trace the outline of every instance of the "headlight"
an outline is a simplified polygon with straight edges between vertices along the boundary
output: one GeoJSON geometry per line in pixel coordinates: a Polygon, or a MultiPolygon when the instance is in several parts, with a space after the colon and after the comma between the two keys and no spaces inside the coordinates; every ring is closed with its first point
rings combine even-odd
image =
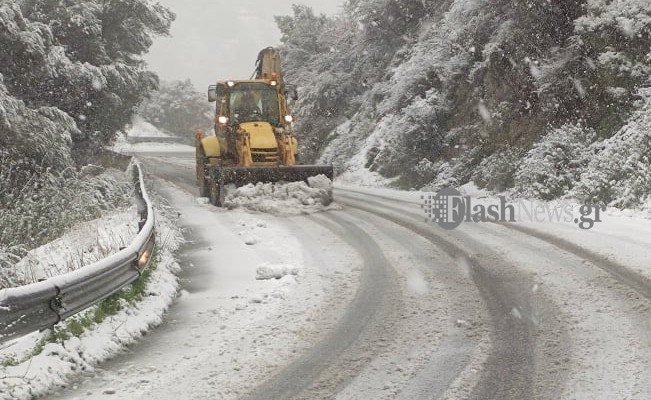
{"type": "Polygon", "coordinates": [[[229,118],[225,116],[219,116],[218,119],[218,123],[222,125],[224,125],[228,124],[229,120],[229,118]]]}
{"type": "Polygon", "coordinates": [[[289,115],[286,115],[285,118],[285,122],[290,123],[292,123],[294,120],[293,116],[289,115]]]}
{"type": "Polygon", "coordinates": [[[229,81],[228,80],[227,85],[229,88],[233,88],[235,86],[235,82],[233,81],[229,81]]]}

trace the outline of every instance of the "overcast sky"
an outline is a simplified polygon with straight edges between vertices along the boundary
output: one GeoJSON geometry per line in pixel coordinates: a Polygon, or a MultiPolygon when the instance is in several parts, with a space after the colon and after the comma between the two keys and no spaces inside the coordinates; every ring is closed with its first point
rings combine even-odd
{"type": "Polygon", "coordinates": [[[190,78],[198,89],[202,90],[218,80],[235,79],[249,79],[254,69],[254,63],[260,49],[280,43],[280,33],[275,24],[274,15],[291,15],[291,4],[296,3],[309,5],[318,13],[334,14],[339,11],[342,0],[158,0],[163,4],[169,7],[178,15],[172,27],[171,37],[156,39],[147,58],[150,67],[164,80],[180,80],[190,78]]]}

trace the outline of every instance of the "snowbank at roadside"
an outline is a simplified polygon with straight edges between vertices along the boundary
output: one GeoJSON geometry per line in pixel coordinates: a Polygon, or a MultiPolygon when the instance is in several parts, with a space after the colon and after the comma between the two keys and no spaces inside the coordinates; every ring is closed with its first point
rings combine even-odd
{"type": "Polygon", "coordinates": [[[117,138],[110,150],[121,154],[130,155],[141,153],[195,153],[195,147],[174,142],[178,139],[161,131],[151,124],[139,118],[133,120],[132,126],[127,130],[125,134],[120,134],[117,138]]]}
{"type": "Polygon", "coordinates": [[[60,238],[30,251],[22,260],[15,265],[16,272],[21,278],[22,282],[32,283],[55,276],[67,273],[100,260],[109,255],[117,252],[133,240],[137,234],[138,229],[136,216],[137,212],[135,207],[126,209],[95,220],[83,223],[60,238]]]}
{"type": "Polygon", "coordinates": [[[167,138],[171,136],[161,131],[153,125],[146,121],[140,117],[134,117],[130,130],[129,128],[126,133],[128,137],[143,137],[152,138],[156,137],[161,138],[167,138]]]}
{"type": "MultiPolygon", "coordinates": [[[[136,341],[152,327],[160,324],[164,314],[176,296],[178,285],[176,274],[179,267],[173,254],[182,242],[182,236],[175,223],[159,213],[157,231],[158,259],[145,286],[143,298],[134,304],[123,302],[117,313],[90,327],[78,336],[72,335],[67,339],[49,344],[46,340],[52,332],[48,331],[33,334],[13,341],[0,350],[0,400],[15,400],[28,399],[48,393],[52,389],[65,385],[71,377],[84,371],[92,371],[97,364],[115,355],[127,345],[136,341]]],[[[98,248],[112,249],[123,245],[126,238],[106,232],[130,232],[130,224],[125,221],[129,213],[132,221],[136,219],[135,212],[119,213],[94,222],[98,230],[97,234],[91,235],[93,223],[83,226],[77,231],[70,233],[58,241],[61,247],[50,244],[37,249],[29,254],[37,260],[50,251],[49,257],[34,266],[44,274],[51,273],[53,267],[49,262],[65,262],[66,258],[79,256],[100,257],[102,252],[97,252],[98,248]],[[81,240],[84,253],[78,254],[71,250],[77,245],[73,240],[81,240]]],[[[86,312],[93,313],[97,305],[86,312]]]]}
{"type": "Polygon", "coordinates": [[[332,204],[332,182],[324,175],[308,178],[308,183],[302,182],[278,183],[259,183],[255,185],[251,184],[237,188],[231,187],[227,192],[224,205],[231,209],[240,208],[279,215],[294,215],[305,214],[323,211],[337,207],[332,204]]]}
{"type": "Polygon", "coordinates": [[[124,135],[118,137],[115,144],[109,149],[120,154],[131,155],[142,153],[183,153],[194,154],[196,150],[191,146],[175,143],[145,142],[147,143],[129,143],[124,135]]]}

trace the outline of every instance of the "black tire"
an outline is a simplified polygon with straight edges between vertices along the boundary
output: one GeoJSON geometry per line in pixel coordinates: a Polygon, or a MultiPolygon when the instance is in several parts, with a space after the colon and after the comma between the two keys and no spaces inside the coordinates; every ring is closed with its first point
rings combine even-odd
{"type": "Polygon", "coordinates": [[[204,198],[208,198],[210,195],[210,186],[206,178],[204,177],[200,179],[199,185],[200,197],[204,198]]]}
{"type": "Polygon", "coordinates": [[[210,189],[209,184],[206,178],[206,169],[208,162],[204,154],[203,149],[200,145],[197,149],[197,167],[196,165],[197,173],[197,184],[199,188],[199,196],[203,198],[209,197],[210,193],[210,189]]]}
{"type": "Polygon", "coordinates": [[[223,185],[213,180],[210,182],[210,186],[209,195],[211,204],[217,207],[223,207],[224,201],[224,197],[225,195],[223,185]]]}

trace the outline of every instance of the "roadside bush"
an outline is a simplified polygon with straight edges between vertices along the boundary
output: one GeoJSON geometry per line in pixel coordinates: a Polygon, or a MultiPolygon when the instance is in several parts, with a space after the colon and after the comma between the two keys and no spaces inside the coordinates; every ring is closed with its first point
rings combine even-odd
{"type": "Polygon", "coordinates": [[[644,106],[638,111],[634,113],[629,123],[611,138],[598,142],[593,145],[594,154],[580,178],[580,182],[571,194],[584,201],[601,202],[618,207],[635,207],[651,199],[651,88],[647,88],[640,91],[644,99],[644,106]]]}
{"type": "Polygon", "coordinates": [[[590,145],[596,138],[595,130],[576,125],[567,125],[553,130],[536,143],[523,159],[515,175],[515,191],[524,196],[550,200],[560,197],[572,189],[589,163],[591,155],[590,145]]]}
{"type": "MultiPolygon", "coordinates": [[[[116,170],[108,170],[96,176],[85,176],[72,169],[54,172],[45,168],[36,168],[36,172],[28,181],[0,192],[0,288],[12,280],[11,265],[18,261],[30,249],[48,242],[60,236],[77,223],[97,218],[104,212],[131,204],[133,191],[133,186],[124,173],[116,170]]],[[[0,179],[4,182],[16,182],[19,165],[0,160],[0,179]]]]}
{"type": "Polygon", "coordinates": [[[514,187],[514,175],[517,168],[518,162],[522,155],[521,150],[512,149],[508,149],[503,151],[495,153],[483,159],[475,169],[471,179],[478,187],[496,191],[502,191],[514,187]]]}

